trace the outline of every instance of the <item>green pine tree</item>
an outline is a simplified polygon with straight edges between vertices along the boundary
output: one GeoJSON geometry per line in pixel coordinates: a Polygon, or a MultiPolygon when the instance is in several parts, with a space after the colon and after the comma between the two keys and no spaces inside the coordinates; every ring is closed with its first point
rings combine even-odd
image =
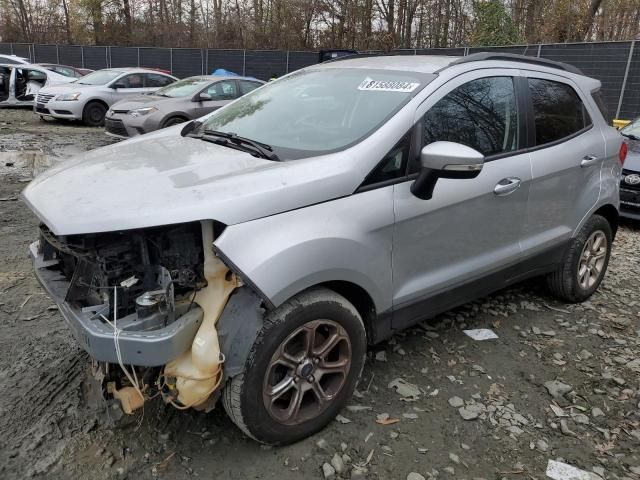
{"type": "Polygon", "coordinates": [[[516,44],[521,40],[517,29],[511,17],[505,8],[502,0],[476,0],[474,3],[474,9],[475,25],[471,38],[473,46],[496,46],[516,44]]]}

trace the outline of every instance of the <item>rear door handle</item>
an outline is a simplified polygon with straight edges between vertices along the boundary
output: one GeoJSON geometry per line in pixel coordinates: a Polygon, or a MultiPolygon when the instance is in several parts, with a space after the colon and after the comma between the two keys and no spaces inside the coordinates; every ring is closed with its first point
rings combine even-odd
{"type": "Polygon", "coordinates": [[[598,156],[592,155],[586,155],[581,161],[580,165],[582,166],[580,167],[589,167],[596,164],[599,160],[598,156]]]}
{"type": "Polygon", "coordinates": [[[494,193],[499,196],[507,195],[513,192],[519,188],[521,184],[521,179],[516,177],[508,177],[501,180],[494,188],[494,193]]]}

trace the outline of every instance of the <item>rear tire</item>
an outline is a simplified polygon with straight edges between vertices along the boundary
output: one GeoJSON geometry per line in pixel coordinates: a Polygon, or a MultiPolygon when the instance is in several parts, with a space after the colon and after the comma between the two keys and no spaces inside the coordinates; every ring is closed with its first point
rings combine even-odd
{"type": "Polygon", "coordinates": [[[576,303],[584,301],[590,297],[597,289],[605,275],[610,257],[613,238],[611,226],[605,218],[599,215],[593,215],[583,226],[576,237],[572,240],[562,262],[558,269],[547,277],[548,286],[553,295],[564,301],[571,303],[576,303]]]}
{"type": "Polygon", "coordinates": [[[260,442],[270,444],[286,444],[298,441],[320,430],[335,418],[351,396],[361,375],[366,353],[366,336],[363,322],[355,307],[343,297],[324,287],[300,293],[267,315],[246,362],[244,372],[232,378],[227,384],[222,395],[223,405],[229,417],[245,434],[260,442]]]}
{"type": "Polygon", "coordinates": [[[93,101],[88,103],[85,107],[83,111],[83,122],[89,126],[96,127],[104,125],[104,121],[107,110],[106,106],[102,103],[93,101]]]}

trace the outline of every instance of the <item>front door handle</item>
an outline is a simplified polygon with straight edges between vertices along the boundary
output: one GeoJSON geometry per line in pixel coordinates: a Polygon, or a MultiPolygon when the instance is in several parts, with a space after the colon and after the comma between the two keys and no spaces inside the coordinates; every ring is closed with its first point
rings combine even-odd
{"type": "Polygon", "coordinates": [[[589,167],[596,164],[599,160],[598,156],[592,155],[586,155],[581,161],[580,165],[582,166],[580,167],[589,167]]]}
{"type": "Polygon", "coordinates": [[[521,179],[516,177],[508,177],[503,179],[496,185],[494,189],[494,193],[499,196],[503,196],[512,193],[520,187],[521,183],[521,179]]]}

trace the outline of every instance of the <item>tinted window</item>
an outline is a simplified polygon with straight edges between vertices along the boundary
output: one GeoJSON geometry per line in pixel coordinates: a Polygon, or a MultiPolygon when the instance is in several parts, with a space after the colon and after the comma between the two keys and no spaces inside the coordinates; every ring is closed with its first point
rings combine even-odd
{"type": "Polygon", "coordinates": [[[211,96],[213,100],[230,100],[236,98],[237,94],[236,86],[235,81],[229,80],[217,82],[210,86],[206,91],[211,96]]]}
{"type": "Polygon", "coordinates": [[[566,84],[549,80],[537,79],[528,79],[534,111],[536,138],[536,145],[541,145],[565,138],[581,130],[590,124],[590,119],[578,95],[572,87],[566,84]]]}
{"type": "Polygon", "coordinates": [[[457,88],[438,101],[424,116],[424,144],[440,141],[449,141],[466,145],[488,156],[516,150],[518,138],[518,121],[515,92],[512,77],[490,77],[471,81],[457,88]]]}
{"type": "Polygon", "coordinates": [[[373,170],[365,180],[364,185],[368,185],[395,179],[404,176],[406,171],[406,166],[410,150],[410,145],[411,133],[407,133],[387,154],[377,167],[373,170]]]}
{"type": "Polygon", "coordinates": [[[146,80],[145,87],[152,88],[164,87],[174,82],[172,78],[162,75],[158,74],[145,74],[146,80]]]}
{"type": "Polygon", "coordinates": [[[116,83],[125,85],[123,88],[143,88],[144,84],[143,75],[139,73],[130,74],[123,77],[119,79],[116,83]]]}
{"type": "Polygon", "coordinates": [[[243,95],[261,86],[262,85],[261,83],[243,80],[239,80],[240,88],[240,94],[243,95]]]}

